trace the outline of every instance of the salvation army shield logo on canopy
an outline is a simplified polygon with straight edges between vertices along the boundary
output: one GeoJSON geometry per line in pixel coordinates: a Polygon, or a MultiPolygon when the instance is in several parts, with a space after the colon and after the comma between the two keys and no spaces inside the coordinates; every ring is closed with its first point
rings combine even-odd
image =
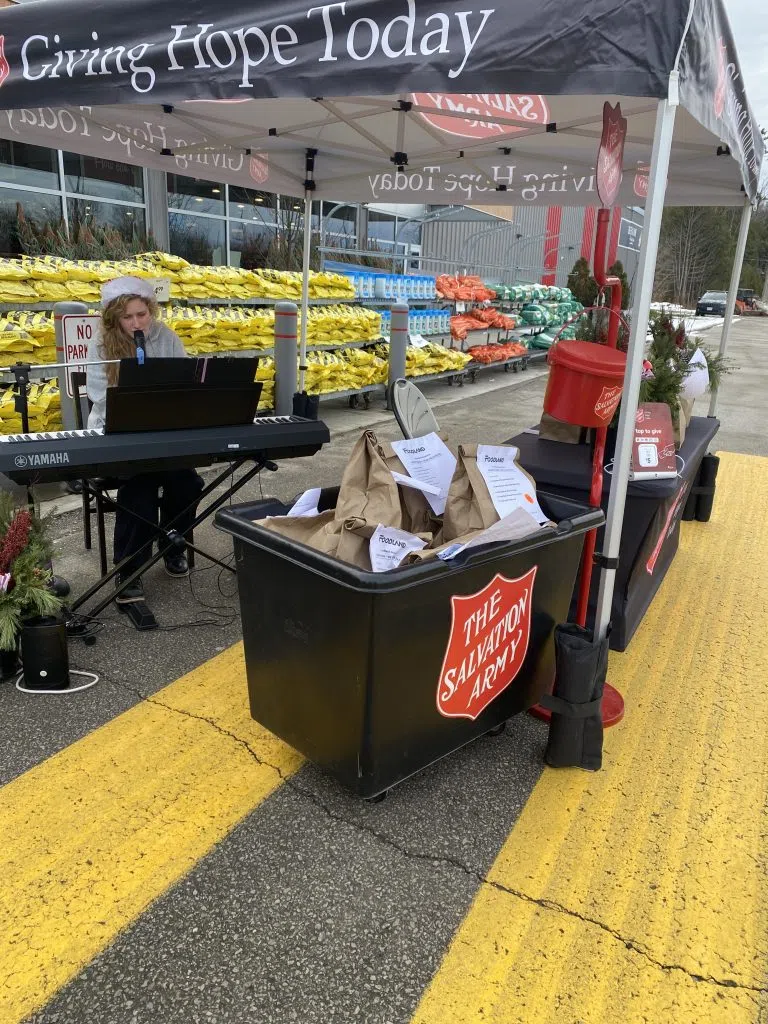
{"type": "Polygon", "coordinates": [[[623,159],[627,128],[627,121],[622,115],[619,102],[614,108],[606,101],[603,110],[603,130],[598,155],[596,181],[599,198],[605,207],[612,207],[618,197],[623,177],[623,159]]]}
{"type": "Polygon", "coordinates": [[[7,59],[5,55],[5,39],[4,35],[0,35],[0,87],[3,84],[10,74],[10,67],[7,59]]]}
{"type": "Polygon", "coordinates": [[[249,175],[254,182],[260,185],[266,183],[269,177],[268,155],[264,153],[251,156],[249,160],[249,175]]]}
{"type": "Polygon", "coordinates": [[[728,61],[727,48],[724,44],[722,38],[719,38],[717,50],[718,54],[717,81],[714,97],[714,112],[717,119],[721,119],[725,111],[728,74],[728,61]]]}
{"type": "Polygon", "coordinates": [[[484,709],[514,681],[523,666],[529,645],[534,585],[537,569],[535,565],[525,576],[510,580],[498,574],[480,591],[470,596],[452,596],[452,625],[437,689],[437,710],[443,717],[477,719],[484,709]]]}
{"type": "Polygon", "coordinates": [[[429,108],[430,112],[420,111],[421,116],[427,123],[443,132],[464,138],[479,139],[514,134],[525,130],[528,125],[545,124],[551,119],[546,99],[539,95],[415,93],[411,97],[417,107],[429,108]],[[522,122],[519,124],[499,124],[499,119],[522,122]],[[454,116],[463,112],[467,117],[454,116]]]}
{"type": "Polygon", "coordinates": [[[649,182],[649,166],[640,166],[635,174],[633,190],[635,195],[644,199],[648,198],[649,182]]]}

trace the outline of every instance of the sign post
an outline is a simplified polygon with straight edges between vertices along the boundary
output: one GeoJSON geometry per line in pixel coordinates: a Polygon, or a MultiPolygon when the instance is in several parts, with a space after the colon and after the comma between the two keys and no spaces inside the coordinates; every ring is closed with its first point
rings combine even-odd
{"type": "Polygon", "coordinates": [[[57,303],[54,310],[55,318],[57,362],[59,364],[58,379],[61,399],[62,421],[65,429],[76,429],[77,421],[74,402],[80,401],[80,396],[73,385],[72,374],[86,369],[81,364],[87,361],[89,344],[99,335],[101,318],[97,315],[88,314],[86,306],[81,303],[57,303]]]}
{"type": "Polygon", "coordinates": [[[67,389],[68,376],[64,367],[65,359],[65,350],[63,330],[63,320],[65,316],[86,314],[88,308],[85,304],[78,302],[62,302],[54,304],[54,318],[56,349],[56,363],[60,365],[57,371],[58,384],[60,393],[62,422],[65,429],[76,429],[76,421],[73,400],[68,394],[67,389]]]}

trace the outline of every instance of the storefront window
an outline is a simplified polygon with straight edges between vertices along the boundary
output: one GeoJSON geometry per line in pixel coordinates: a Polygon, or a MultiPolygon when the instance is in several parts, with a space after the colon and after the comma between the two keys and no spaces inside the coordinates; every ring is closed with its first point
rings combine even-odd
{"type": "Polygon", "coordinates": [[[395,216],[375,211],[369,211],[368,218],[368,235],[370,239],[385,248],[391,248],[394,244],[396,225],[396,220],[395,216]]]}
{"type": "Polygon", "coordinates": [[[141,168],[118,162],[65,153],[63,157],[66,191],[76,193],[132,202],[144,203],[143,172],[141,168]]]}
{"type": "Polygon", "coordinates": [[[350,205],[340,206],[336,203],[326,201],[322,203],[323,211],[323,224],[324,240],[326,244],[341,247],[353,247],[357,240],[356,231],[357,216],[355,207],[350,205]]]}
{"type": "Polygon", "coordinates": [[[0,180],[25,186],[60,190],[58,168],[57,151],[41,147],[23,144],[0,138],[0,180]]]}
{"type": "Polygon", "coordinates": [[[39,228],[50,222],[58,224],[62,216],[61,203],[59,196],[8,188],[0,188],[0,254],[4,257],[20,255],[22,248],[19,243],[19,210],[27,221],[39,228]]]}
{"type": "Polygon", "coordinates": [[[230,265],[241,267],[245,269],[253,269],[270,266],[270,254],[274,249],[274,243],[276,236],[275,228],[263,224],[230,220],[230,265]]]}
{"type": "Polygon", "coordinates": [[[223,265],[226,261],[225,240],[225,225],[223,220],[206,217],[197,217],[181,213],[172,212],[169,217],[170,251],[174,254],[182,257],[191,263],[202,265],[223,265]]]}
{"type": "Polygon", "coordinates": [[[68,199],[67,203],[70,231],[76,231],[79,227],[96,225],[115,228],[127,239],[145,235],[145,215],[143,209],[123,206],[83,199],[68,199]]]}
{"type": "Polygon", "coordinates": [[[168,174],[168,206],[173,209],[186,211],[193,214],[198,213],[205,213],[221,216],[225,216],[225,185],[174,174],[168,174]]]}
{"type": "Polygon", "coordinates": [[[251,221],[255,220],[267,224],[274,224],[276,219],[277,198],[275,194],[259,191],[238,186],[229,186],[229,217],[251,221]]]}
{"type": "Polygon", "coordinates": [[[397,225],[397,232],[396,236],[399,244],[421,245],[421,229],[422,225],[419,220],[412,220],[408,221],[403,218],[398,218],[397,225]]]}

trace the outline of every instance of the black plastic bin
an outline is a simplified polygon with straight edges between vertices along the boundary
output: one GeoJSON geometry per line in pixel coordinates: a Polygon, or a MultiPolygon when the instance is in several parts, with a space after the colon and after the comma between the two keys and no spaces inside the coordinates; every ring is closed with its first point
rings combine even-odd
{"type": "MultiPolygon", "coordinates": [[[[379,574],[363,571],[260,527],[254,520],[288,511],[274,500],[251,503],[218,511],[215,524],[234,538],[251,716],[361,797],[370,799],[536,703],[554,680],[554,625],[566,620],[583,547],[584,533],[604,522],[603,511],[540,492],[539,499],[546,514],[559,523],[557,531],[532,540],[473,549],[448,564],[437,559],[379,574]]],[[[324,492],[326,507],[338,492],[324,492]]]]}

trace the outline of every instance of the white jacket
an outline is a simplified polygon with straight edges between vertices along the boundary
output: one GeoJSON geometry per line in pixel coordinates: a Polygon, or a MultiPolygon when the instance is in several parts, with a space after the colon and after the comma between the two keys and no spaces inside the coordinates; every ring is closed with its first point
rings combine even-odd
{"type": "MultiPolygon", "coordinates": [[[[92,405],[88,420],[88,427],[92,429],[103,428],[105,423],[107,380],[107,365],[88,365],[87,370],[87,393],[92,405]]],[[[145,336],[145,358],[160,357],[172,357],[179,358],[187,355],[182,342],[172,330],[154,320],[145,336]]],[[[101,338],[93,338],[88,346],[88,362],[105,358],[100,350],[101,338]]]]}

